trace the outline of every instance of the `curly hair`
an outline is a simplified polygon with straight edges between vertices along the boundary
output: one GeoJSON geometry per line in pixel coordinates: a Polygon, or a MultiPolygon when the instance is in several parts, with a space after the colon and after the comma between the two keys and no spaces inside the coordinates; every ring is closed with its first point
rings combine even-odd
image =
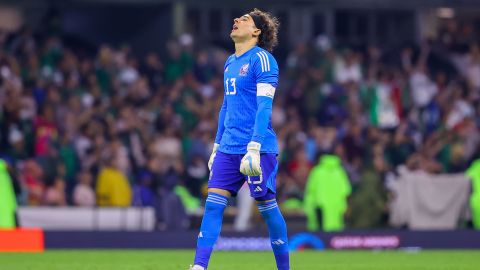
{"type": "Polygon", "coordinates": [[[274,48],[278,43],[278,32],[280,24],[278,19],[267,12],[264,12],[256,8],[249,13],[254,21],[257,28],[262,31],[258,37],[258,46],[270,52],[272,52],[274,48]]]}

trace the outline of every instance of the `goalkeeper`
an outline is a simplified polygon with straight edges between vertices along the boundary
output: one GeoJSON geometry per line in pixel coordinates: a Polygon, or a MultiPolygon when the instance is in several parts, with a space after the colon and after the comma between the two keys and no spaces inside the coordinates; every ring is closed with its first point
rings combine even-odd
{"type": "Polygon", "coordinates": [[[245,181],[248,183],[251,195],[257,202],[258,207],[268,227],[272,247],[278,270],[289,270],[288,242],[286,224],[276,202],[275,183],[278,166],[276,158],[278,151],[276,135],[271,125],[272,104],[279,77],[279,69],[275,58],[269,53],[277,43],[279,21],[268,13],[255,9],[251,12],[235,19],[230,36],[235,44],[235,53],[227,59],[224,68],[224,101],[219,113],[218,129],[213,150],[209,162],[210,176],[204,214],[198,238],[193,270],[203,270],[207,268],[214,244],[220,234],[224,209],[230,196],[235,196],[245,181]]]}

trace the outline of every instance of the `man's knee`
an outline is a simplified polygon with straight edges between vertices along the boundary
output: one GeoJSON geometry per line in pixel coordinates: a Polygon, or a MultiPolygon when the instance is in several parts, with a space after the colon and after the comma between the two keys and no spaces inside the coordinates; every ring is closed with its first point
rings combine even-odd
{"type": "Polygon", "coordinates": [[[232,196],[231,195],[230,191],[218,188],[208,188],[208,193],[213,193],[221,195],[228,198],[232,196]]]}

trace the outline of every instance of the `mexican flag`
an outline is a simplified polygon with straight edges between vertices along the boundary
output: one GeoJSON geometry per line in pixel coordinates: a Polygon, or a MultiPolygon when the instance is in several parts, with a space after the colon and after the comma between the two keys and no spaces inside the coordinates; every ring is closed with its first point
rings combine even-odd
{"type": "Polygon", "coordinates": [[[379,82],[375,85],[369,89],[369,98],[370,120],[373,125],[382,128],[394,128],[398,126],[402,117],[402,100],[400,87],[392,83],[384,82],[379,82]]]}

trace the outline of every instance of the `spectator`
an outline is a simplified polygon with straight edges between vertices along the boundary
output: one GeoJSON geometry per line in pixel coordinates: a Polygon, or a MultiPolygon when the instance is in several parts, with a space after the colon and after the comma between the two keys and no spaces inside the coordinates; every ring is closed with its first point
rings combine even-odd
{"type": "Polygon", "coordinates": [[[319,218],[321,218],[323,231],[336,231],[344,229],[344,216],[348,208],[347,199],[351,192],[351,187],[346,173],[341,164],[341,160],[337,156],[331,155],[323,155],[320,159],[319,163],[314,167],[310,173],[305,191],[305,198],[304,205],[307,216],[307,228],[311,231],[317,231],[319,228],[319,218]],[[321,211],[321,217],[317,217],[317,210],[321,211]]]}
{"type": "Polygon", "coordinates": [[[0,229],[11,229],[16,227],[15,216],[16,209],[17,205],[15,194],[12,181],[8,171],[7,164],[4,160],[0,159],[0,197],[2,198],[2,202],[0,205],[0,229]]]}
{"type": "Polygon", "coordinates": [[[73,201],[74,205],[84,207],[92,207],[96,205],[95,192],[92,186],[92,181],[93,181],[91,173],[87,171],[82,171],[77,174],[78,183],[76,185],[73,192],[73,201]]]}
{"type": "Polygon", "coordinates": [[[47,187],[42,201],[42,204],[48,206],[66,206],[65,185],[65,183],[63,179],[59,178],[57,178],[53,184],[53,185],[47,187]]]}
{"type": "Polygon", "coordinates": [[[469,84],[476,92],[480,92],[480,47],[477,45],[472,45],[470,49],[468,64],[466,70],[466,74],[465,74],[469,84]]]}
{"type": "Polygon", "coordinates": [[[360,82],[363,76],[361,71],[361,67],[359,62],[358,55],[354,52],[350,50],[347,50],[342,57],[337,57],[335,65],[335,77],[336,81],[340,84],[351,82],[360,82]]]}
{"type": "MultiPolygon", "coordinates": [[[[64,42],[62,36],[37,35],[28,29],[0,37],[0,155],[11,159],[24,189],[21,197],[29,205],[40,205],[49,193],[49,204],[62,205],[60,190],[62,183],[66,184],[67,203],[76,203],[71,198],[74,185],[87,187],[73,181],[78,172],[88,171],[93,179],[100,180],[95,186],[100,205],[111,204],[117,188],[121,189],[122,205],[130,205],[130,184],[135,187],[135,204],[150,205],[178,203],[174,187],[184,187],[195,196],[200,197],[202,187],[208,176],[205,166],[207,151],[211,146],[217,121],[216,116],[223,97],[223,64],[229,52],[218,48],[205,46],[196,51],[193,37],[187,34],[167,44],[167,57],[163,58],[161,53],[147,53],[143,59],[127,45],[117,48],[104,43],[92,54],[82,52],[74,41],[64,42]],[[65,166],[65,174],[61,181],[56,181],[55,170],[58,164],[65,166]],[[115,157],[108,166],[102,167],[106,154],[115,157]],[[143,171],[151,178],[144,178],[143,171]]],[[[281,80],[273,107],[272,122],[277,132],[280,146],[278,183],[279,201],[292,200],[296,206],[303,199],[306,181],[315,157],[325,152],[337,154],[356,192],[363,194],[359,200],[381,201],[386,195],[382,186],[387,175],[403,164],[433,173],[448,172],[463,172],[478,155],[480,118],[478,69],[480,50],[470,27],[449,19],[436,40],[416,46],[389,48],[368,45],[366,50],[345,47],[341,49],[325,37],[320,37],[313,43],[306,41],[298,43],[287,55],[281,80]],[[439,54],[443,61],[435,61],[439,54]],[[363,193],[376,193],[365,197],[363,193]]],[[[351,220],[362,215],[366,207],[352,208],[350,221],[361,227],[373,225],[351,220]]],[[[374,202],[377,220],[385,212],[374,202]]],[[[162,206],[161,223],[167,218],[166,211],[173,210],[162,206]]]]}
{"type": "Polygon", "coordinates": [[[156,202],[155,199],[155,194],[153,188],[153,175],[146,171],[142,171],[138,177],[138,183],[133,188],[133,201],[132,205],[137,206],[154,206],[156,202]]]}
{"type": "Polygon", "coordinates": [[[411,94],[413,98],[414,105],[418,108],[422,108],[428,105],[437,93],[438,92],[438,88],[430,78],[427,73],[428,71],[425,63],[419,62],[415,69],[412,72],[410,79],[411,94]]]}
{"type": "Polygon", "coordinates": [[[43,181],[44,171],[36,161],[31,159],[24,162],[22,168],[20,177],[21,179],[21,183],[24,188],[26,192],[27,201],[28,205],[40,205],[43,192],[44,192],[44,186],[43,181]]]}
{"type": "Polygon", "coordinates": [[[105,165],[101,170],[98,176],[97,181],[96,189],[97,199],[98,206],[125,207],[130,206],[132,201],[132,192],[127,178],[125,174],[120,169],[118,160],[114,154],[109,154],[111,155],[106,156],[105,165]]]}
{"type": "Polygon", "coordinates": [[[480,229],[480,159],[476,159],[472,164],[467,171],[467,176],[471,179],[473,192],[470,198],[470,205],[472,213],[472,218],[473,224],[476,229],[480,229]]]}

